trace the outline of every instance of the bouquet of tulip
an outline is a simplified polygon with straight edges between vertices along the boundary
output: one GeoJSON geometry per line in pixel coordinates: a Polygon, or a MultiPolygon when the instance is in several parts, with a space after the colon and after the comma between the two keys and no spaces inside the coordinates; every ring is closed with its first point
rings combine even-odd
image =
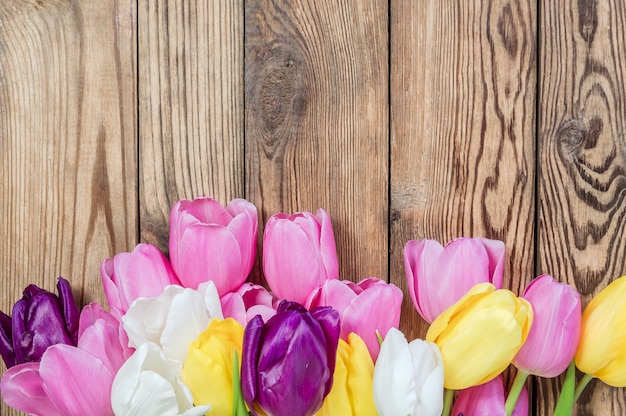
{"type": "Polygon", "coordinates": [[[8,369],[0,381],[1,396],[8,405],[32,415],[268,415],[272,416],[349,415],[500,415],[527,415],[529,399],[524,387],[527,376],[554,377],[569,369],[555,414],[570,414],[576,397],[589,381],[596,377],[613,386],[626,386],[626,327],[621,323],[626,310],[626,276],[616,280],[593,300],[582,313],[577,291],[545,274],[533,280],[520,297],[501,287],[504,262],[504,243],[480,238],[460,238],[444,246],[432,240],[408,241],[404,254],[409,294],[419,314],[431,324],[425,338],[410,341],[398,330],[403,291],[373,276],[356,283],[339,279],[337,254],[330,216],[324,211],[273,215],[264,227],[262,268],[269,289],[246,281],[256,259],[258,215],[253,204],[238,198],[224,207],[211,198],[178,201],[170,215],[169,259],[154,245],[140,244],[130,253],[120,253],[102,262],[100,271],[108,309],[96,303],[77,308],[68,280],[58,278],[58,296],[30,284],[13,307],[12,317],[0,312],[0,351],[8,369]],[[505,388],[501,374],[512,362],[518,373],[510,390],[505,388]],[[574,364],[586,374],[575,389],[574,364]]]}

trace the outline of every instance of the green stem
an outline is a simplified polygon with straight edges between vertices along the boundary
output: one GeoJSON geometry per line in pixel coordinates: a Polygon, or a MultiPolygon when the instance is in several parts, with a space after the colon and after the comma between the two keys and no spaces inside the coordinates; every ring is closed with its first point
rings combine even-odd
{"type": "Polygon", "coordinates": [[[518,370],[512,386],[505,403],[505,408],[507,416],[511,416],[518,400],[520,394],[524,386],[525,382],[529,375],[530,374],[523,371],[518,370]]]}
{"type": "Polygon", "coordinates": [[[445,388],[444,391],[444,405],[441,416],[449,416],[451,411],[453,398],[454,394],[454,390],[445,388]]]}
{"type": "Polygon", "coordinates": [[[574,397],[574,402],[576,402],[582,393],[585,388],[594,377],[588,374],[584,374],[583,378],[580,381],[577,386],[575,390],[574,397]]]}

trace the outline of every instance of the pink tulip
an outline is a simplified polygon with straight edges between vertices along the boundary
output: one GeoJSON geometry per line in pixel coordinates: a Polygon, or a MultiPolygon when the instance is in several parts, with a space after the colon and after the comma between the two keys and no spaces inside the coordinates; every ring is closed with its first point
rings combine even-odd
{"type": "Polygon", "coordinates": [[[399,288],[376,278],[368,278],[356,284],[349,281],[327,280],[321,288],[312,294],[307,304],[308,309],[319,306],[330,306],[339,311],[340,317],[340,338],[348,342],[348,335],[353,332],[360,336],[366,344],[372,358],[375,362],[381,348],[376,334],[377,330],[384,338],[390,328],[397,328],[399,324],[403,294],[399,288]]]}
{"type": "Polygon", "coordinates": [[[26,363],[15,366],[6,371],[0,382],[3,400],[10,406],[29,414],[50,416],[63,415],[69,416],[91,414],[104,416],[113,414],[110,397],[113,380],[117,371],[130,355],[130,349],[120,343],[119,330],[119,322],[95,303],[83,309],[81,316],[80,333],[77,347],[64,344],[55,344],[47,349],[38,363],[26,363]]]}
{"type": "Polygon", "coordinates": [[[322,286],[325,281],[338,278],[338,264],[336,246],[330,218],[326,211],[320,208],[315,216],[308,212],[301,212],[291,215],[282,213],[276,214],[268,220],[265,228],[263,246],[263,269],[266,281],[274,295],[281,299],[286,299],[304,304],[311,293],[322,286]]]}
{"type": "MultiPolygon", "coordinates": [[[[466,389],[460,391],[453,407],[451,414],[455,416],[459,415],[468,416],[505,416],[505,394],[502,376],[499,376],[486,383],[466,389]]],[[[524,386],[512,414],[514,416],[528,416],[528,393],[524,386]]]]}
{"type": "Polygon", "coordinates": [[[138,244],[131,253],[125,252],[115,255],[113,259],[107,258],[101,263],[100,272],[106,297],[112,312],[120,316],[124,315],[134,300],[140,297],[154,297],[160,295],[166,286],[180,283],[167,259],[158,248],[150,244],[138,244]]]}
{"type": "Polygon", "coordinates": [[[256,207],[245,199],[233,199],[225,209],[214,199],[205,197],[192,200],[181,200],[172,208],[170,216],[170,232],[169,247],[171,264],[184,287],[196,289],[200,283],[213,280],[221,296],[238,288],[246,279],[254,264],[256,253],[258,219],[256,207]]]}
{"type": "Polygon", "coordinates": [[[543,275],[533,280],[525,289],[522,296],[531,303],[534,313],[533,323],[526,341],[517,354],[513,362],[518,369],[530,374],[548,378],[554,377],[565,371],[575,354],[578,346],[581,329],[581,302],[579,294],[572,286],[556,281],[551,275],[543,275]]]}
{"type": "Polygon", "coordinates": [[[249,321],[257,315],[261,315],[264,322],[276,314],[277,300],[262,286],[247,282],[242,285],[234,292],[228,293],[221,297],[220,301],[224,318],[232,317],[245,327],[249,321]]]}
{"type": "Polygon", "coordinates": [[[435,240],[410,240],[404,247],[404,261],[409,293],[412,301],[419,314],[428,322],[432,323],[440,314],[457,301],[476,284],[484,282],[490,282],[499,290],[502,286],[502,278],[505,254],[504,243],[500,241],[481,238],[459,238],[449,242],[444,248],[435,240]]]}

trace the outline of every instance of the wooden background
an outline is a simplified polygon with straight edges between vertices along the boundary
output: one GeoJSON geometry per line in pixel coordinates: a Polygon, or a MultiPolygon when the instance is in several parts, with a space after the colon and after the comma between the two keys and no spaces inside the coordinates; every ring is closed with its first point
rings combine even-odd
{"type": "MultiPolygon", "coordinates": [[[[261,224],[273,213],[326,208],[332,217],[339,251],[341,277],[355,280],[375,275],[406,289],[401,250],[408,239],[432,238],[444,242],[459,236],[482,236],[504,240],[507,246],[505,285],[518,293],[532,277],[547,272],[576,286],[585,302],[625,271],[626,172],[626,8],[620,0],[478,0],[474,1],[350,0],[208,0],[204,1],[92,0],[0,0],[0,309],[8,311],[30,281],[51,290],[59,274],[69,279],[81,303],[104,300],[99,274],[100,261],[145,240],[167,249],[169,209],[178,199],[209,195],[224,203],[243,196],[258,206],[261,224]]],[[[593,381],[577,406],[577,415],[626,414],[625,392],[593,381]]],[[[550,415],[559,382],[532,382],[533,414],[550,415]]],[[[401,326],[411,338],[424,335],[426,328],[406,297],[401,326]]],[[[14,414],[2,406],[1,414],[14,414]]]]}

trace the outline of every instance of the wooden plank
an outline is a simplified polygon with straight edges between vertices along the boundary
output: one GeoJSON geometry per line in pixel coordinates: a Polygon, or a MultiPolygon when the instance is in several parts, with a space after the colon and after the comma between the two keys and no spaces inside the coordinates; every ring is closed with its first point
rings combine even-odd
{"type": "MultiPolygon", "coordinates": [[[[116,252],[129,249],[137,242],[136,223],[136,62],[135,6],[133,0],[122,0],[103,3],[97,0],[32,2],[19,0],[0,2],[0,194],[2,198],[0,207],[0,309],[9,312],[25,286],[31,282],[55,292],[56,277],[60,275],[70,280],[79,304],[104,300],[99,273],[100,261],[116,252]]],[[[17,414],[2,404],[0,414],[17,414]]]]}
{"type": "Polygon", "coordinates": [[[155,244],[167,253],[170,209],[179,199],[211,196],[225,204],[234,198],[244,196],[243,173],[243,4],[241,0],[215,1],[158,1],[140,0],[139,5],[139,46],[140,210],[141,239],[155,244]]]}
{"type": "Polygon", "coordinates": [[[247,197],[259,207],[261,225],[276,212],[316,211],[320,207],[326,209],[332,218],[339,258],[340,278],[356,281],[371,276],[387,278],[387,251],[388,100],[388,3],[382,0],[358,0],[323,2],[311,0],[295,2],[287,1],[249,0],[245,2],[246,165],[247,197]]]}
{"type": "MultiPolygon", "coordinates": [[[[626,213],[625,192],[626,147],[624,141],[626,126],[626,29],[626,7],[622,1],[560,1],[541,1],[539,89],[540,106],[539,129],[539,152],[538,271],[551,273],[575,286],[581,293],[584,305],[614,279],[626,273],[626,248],[622,237],[626,231],[624,217],[626,213]]],[[[577,415],[624,414],[626,410],[624,403],[625,389],[610,388],[597,381],[589,385],[577,405],[577,415]]],[[[538,391],[541,405],[540,414],[551,414],[557,383],[544,383],[538,391]]]]}
{"type": "Polygon", "coordinates": [[[460,236],[480,236],[504,241],[507,249],[504,286],[518,293],[533,275],[534,225],[534,179],[535,85],[536,6],[532,1],[418,2],[407,0],[391,0],[391,280],[405,291],[402,328],[410,338],[425,337],[427,325],[414,310],[407,291],[402,249],[408,240],[429,238],[444,242],[460,236]]]}

